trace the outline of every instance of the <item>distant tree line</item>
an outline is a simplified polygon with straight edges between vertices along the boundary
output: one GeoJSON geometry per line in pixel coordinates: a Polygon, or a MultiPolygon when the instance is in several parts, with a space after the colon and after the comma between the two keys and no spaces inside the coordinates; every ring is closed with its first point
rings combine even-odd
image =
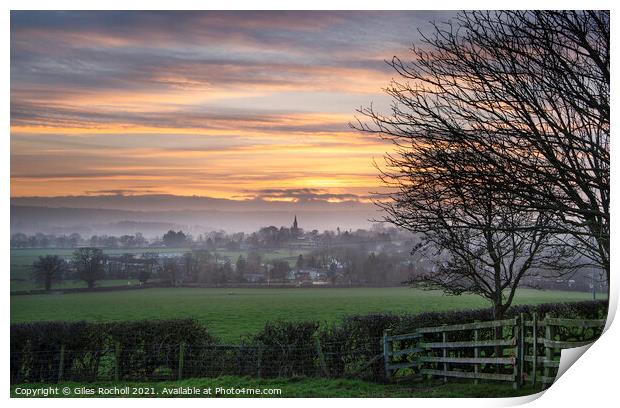
{"type": "MultiPolygon", "coordinates": [[[[412,255],[408,252],[409,241],[378,245],[369,244],[350,246],[345,245],[325,246],[298,255],[294,262],[286,259],[270,259],[255,250],[239,254],[236,259],[204,249],[198,249],[177,253],[146,252],[141,254],[129,253],[117,255],[106,255],[101,248],[87,247],[76,249],[70,257],[64,258],[57,255],[41,255],[32,265],[33,279],[48,291],[61,281],[83,281],[88,288],[93,288],[104,280],[137,281],[142,285],[152,281],[172,287],[190,284],[218,285],[225,284],[322,284],[348,286],[373,286],[398,285],[412,276],[430,274],[434,269],[436,260],[423,258],[416,254],[412,255]]],[[[557,289],[590,290],[594,282],[585,270],[570,280],[549,279],[535,276],[524,279],[523,284],[538,288],[557,289]]]]}
{"type": "Polygon", "coordinates": [[[28,235],[21,233],[11,234],[10,243],[11,248],[53,248],[68,249],[87,246],[105,248],[137,248],[149,246],[149,241],[139,232],[131,235],[127,234],[119,236],[99,235],[94,235],[89,238],[84,238],[78,233],[73,233],[69,235],[61,235],[37,233],[32,235],[28,235]]]}
{"type": "Polygon", "coordinates": [[[10,240],[10,248],[74,248],[84,243],[84,240],[79,233],[75,233],[68,235],[60,235],[37,233],[32,235],[28,235],[21,233],[16,233],[11,235],[10,240]]]}
{"type": "Polygon", "coordinates": [[[367,240],[360,244],[346,245],[350,237],[339,243],[335,235],[333,245],[322,245],[297,256],[293,259],[272,259],[262,254],[260,250],[250,249],[233,257],[203,248],[195,248],[177,253],[165,252],[155,252],[115,254],[105,254],[102,248],[88,247],[77,248],[70,257],[64,258],[57,255],[41,255],[32,265],[33,279],[47,290],[53,289],[53,285],[63,280],[83,281],[88,288],[93,288],[102,280],[136,280],[143,284],[153,280],[173,287],[182,284],[204,284],[211,285],[237,283],[273,284],[280,283],[310,284],[316,282],[324,284],[359,285],[373,285],[400,284],[415,269],[415,259],[411,259],[408,252],[409,241],[384,242],[367,240]]]}
{"type": "Polygon", "coordinates": [[[274,249],[289,245],[293,243],[300,246],[307,245],[324,245],[340,243],[349,244],[359,244],[367,242],[387,242],[393,240],[411,239],[412,235],[405,231],[394,228],[374,227],[370,230],[359,229],[355,231],[325,231],[321,233],[317,230],[306,232],[300,229],[294,231],[292,228],[269,226],[252,233],[228,233],[224,231],[214,231],[206,232],[195,237],[188,233],[181,230],[176,231],[170,230],[159,237],[147,239],[140,232],[118,236],[106,235],[93,235],[89,238],[83,237],[79,234],[61,235],[37,233],[32,235],[28,235],[21,233],[12,234],[10,241],[11,248],[54,248],[67,249],[83,247],[112,248],[146,248],[150,247],[187,248],[197,248],[211,250],[223,249],[233,251],[243,248],[260,249],[274,249]]]}

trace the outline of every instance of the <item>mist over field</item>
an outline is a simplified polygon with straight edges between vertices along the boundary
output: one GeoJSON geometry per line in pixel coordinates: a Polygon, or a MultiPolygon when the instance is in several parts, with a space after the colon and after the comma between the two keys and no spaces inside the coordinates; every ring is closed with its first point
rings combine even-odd
{"type": "Polygon", "coordinates": [[[371,220],[380,218],[381,214],[373,204],[353,200],[337,202],[316,199],[296,202],[268,201],[260,199],[244,200],[234,200],[192,196],[158,195],[98,195],[94,196],[17,197],[11,198],[11,233],[37,233],[124,234],[140,232],[147,237],[159,236],[171,229],[182,229],[191,233],[201,233],[212,230],[224,230],[228,232],[251,232],[268,225],[289,226],[295,214],[305,230],[366,229],[373,224],[371,220]]]}

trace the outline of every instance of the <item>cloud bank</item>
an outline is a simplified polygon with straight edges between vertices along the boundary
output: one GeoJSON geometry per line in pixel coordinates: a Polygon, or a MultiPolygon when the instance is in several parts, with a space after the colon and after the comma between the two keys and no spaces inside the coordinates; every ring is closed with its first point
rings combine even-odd
{"type": "Polygon", "coordinates": [[[125,194],[160,193],[279,200],[360,200],[379,186],[372,160],[380,157],[392,147],[377,139],[354,132],[348,127],[357,107],[371,103],[389,106],[382,90],[395,75],[383,61],[395,55],[406,56],[409,46],[420,41],[418,30],[428,30],[430,20],[446,20],[451,13],[417,12],[104,12],[18,11],[11,14],[11,196],[45,196],[118,192],[125,194]]]}

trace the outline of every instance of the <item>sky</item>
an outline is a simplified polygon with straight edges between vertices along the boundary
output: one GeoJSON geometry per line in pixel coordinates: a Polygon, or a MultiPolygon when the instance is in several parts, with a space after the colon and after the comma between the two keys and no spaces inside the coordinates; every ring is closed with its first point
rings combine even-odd
{"type": "Polygon", "coordinates": [[[355,119],[355,109],[371,104],[387,110],[390,101],[382,91],[396,75],[385,62],[395,55],[406,58],[412,44],[420,44],[419,30],[430,31],[430,21],[445,21],[451,13],[402,11],[388,12],[94,12],[11,12],[11,197],[118,194],[161,194],[194,195],[240,200],[253,199],[292,201],[305,200],[367,200],[370,193],[381,188],[372,160],[378,161],[392,147],[373,135],[358,133],[347,125],[355,119]]]}

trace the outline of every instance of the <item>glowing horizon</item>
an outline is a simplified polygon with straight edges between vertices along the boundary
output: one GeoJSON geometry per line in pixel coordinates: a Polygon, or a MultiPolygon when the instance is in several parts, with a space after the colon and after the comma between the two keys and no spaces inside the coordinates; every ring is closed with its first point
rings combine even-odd
{"type": "Polygon", "coordinates": [[[172,194],[234,199],[296,200],[286,190],[310,189],[327,201],[350,200],[367,201],[369,192],[381,188],[373,163],[392,147],[375,137],[350,130],[347,124],[355,119],[355,109],[372,103],[387,107],[389,101],[382,91],[394,74],[384,61],[394,55],[405,56],[429,21],[442,18],[442,13],[418,12],[38,12],[11,12],[11,196],[98,195],[113,191],[125,194],[172,194]],[[284,191],[274,198],[260,193],[275,189],[284,191]]]}

